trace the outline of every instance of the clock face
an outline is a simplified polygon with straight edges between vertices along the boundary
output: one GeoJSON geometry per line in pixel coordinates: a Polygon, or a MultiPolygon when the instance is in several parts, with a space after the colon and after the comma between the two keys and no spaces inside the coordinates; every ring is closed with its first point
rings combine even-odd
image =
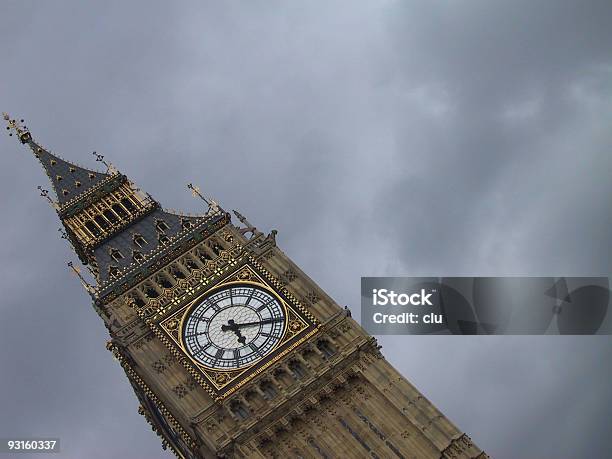
{"type": "Polygon", "coordinates": [[[185,319],[182,336],[185,347],[192,357],[206,367],[221,370],[231,370],[248,366],[260,360],[270,353],[282,339],[286,325],[285,309],[276,296],[264,288],[250,284],[235,284],[216,291],[200,300],[185,319]]]}

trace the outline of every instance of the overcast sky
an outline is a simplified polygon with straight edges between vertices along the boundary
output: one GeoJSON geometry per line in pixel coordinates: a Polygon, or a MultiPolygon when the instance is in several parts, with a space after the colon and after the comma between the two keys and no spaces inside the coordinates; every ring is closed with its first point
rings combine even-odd
{"type": "MultiPolygon", "coordinates": [[[[237,208],[262,230],[278,229],[278,245],[340,303],[359,309],[361,275],[612,275],[612,1],[459,1],[148,2],[6,1],[0,7],[0,109],[25,120],[37,141],[64,157],[92,167],[96,149],[166,207],[202,212],[201,202],[192,198],[185,185],[193,181],[228,209],[237,208]]],[[[5,135],[0,138],[2,214],[0,337],[0,438],[16,435],[60,436],[65,458],[170,457],[137,410],[138,403],[119,365],[105,348],[106,331],[76,279],[65,268],[65,261],[77,259],[57,232],[57,218],[35,188],[48,180],[27,148],[5,135]]],[[[455,423],[496,459],[607,457],[612,426],[612,339],[604,337],[434,337],[381,337],[384,355],[455,423]]]]}

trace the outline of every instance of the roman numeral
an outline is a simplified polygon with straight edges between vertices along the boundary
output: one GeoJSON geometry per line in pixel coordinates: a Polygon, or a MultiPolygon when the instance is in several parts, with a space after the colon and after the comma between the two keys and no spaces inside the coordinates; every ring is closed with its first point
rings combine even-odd
{"type": "Polygon", "coordinates": [[[259,348],[256,344],[252,343],[249,343],[249,346],[253,352],[254,353],[259,354],[259,348]]]}
{"type": "Polygon", "coordinates": [[[200,354],[205,352],[206,350],[210,345],[205,346],[207,347],[203,347],[199,349],[195,354],[194,352],[194,356],[198,356],[200,354]]]}
{"type": "Polygon", "coordinates": [[[218,349],[215,355],[216,360],[217,359],[221,359],[225,351],[224,349],[218,349]]]}
{"type": "Polygon", "coordinates": [[[188,334],[185,335],[185,338],[190,338],[204,334],[208,333],[205,330],[204,332],[200,332],[188,334]]]}
{"type": "Polygon", "coordinates": [[[263,304],[258,308],[257,309],[258,312],[260,312],[274,302],[274,299],[273,299],[263,304]]]}

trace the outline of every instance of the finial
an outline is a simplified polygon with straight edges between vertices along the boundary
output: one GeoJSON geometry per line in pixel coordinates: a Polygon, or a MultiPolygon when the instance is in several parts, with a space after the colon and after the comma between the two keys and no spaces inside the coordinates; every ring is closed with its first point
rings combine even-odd
{"type": "Polygon", "coordinates": [[[192,192],[193,197],[198,197],[208,204],[209,208],[207,212],[214,214],[220,211],[221,209],[217,201],[212,198],[208,199],[201,194],[199,187],[189,183],[187,186],[192,192]]]}
{"type": "MultiPolygon", "coordinates": [[[[15,131],[20,141],[24,144],[31,140],[31,135],[26,126],[21,124],[25,121],[22,119],[18,121],[11,118],[8,114],[3,112],[3,117],[7,124],[7,130],[11,131],[11,130],[15,131]]],[[[9,136],[13,136],[13,132],[9,132],[9,136]]]]}
{"type": "Polygon", "coordinates": [[[64,229],[60,227],[59,229],[58,227],[58,231],[61,235],[61,238],[67,240],[68,238],[67,234],[64,229]]]}
{"type": "Polygon", "coordinates": [[[219,212],[221,209],[217,201],[211,197],[210,199],[210,203],[209,212],[212,212],[213,214],[219,212]]]}
{"type": "Polygon", "coordinates": [[[276,236],[278,233],[279,232],[275,229],[272,229],[271,231],[266,238],[267,240],[271,240],[274,245],[276,245],[276,236]]]}
{"type": "Polygon", "coordinates": [[[106,166],[107,170],[108,173],[112,173],[117,172],[117,170],[113,165],[112,163],[107,163],[104,159],[104,155],[99,154],[95,151],[93,151],[92,154],[96,159],[96,162],[100,162],[106,166]]]}
{"type": "Polygon", "coordinates": [[[248,226],[250,226],[250,224],[247,220],[241,213],[236,210],[231,211],[233,212],[240,222],[248,226]]]}
{"type": "Polygon", "coordinates": [[[40,192],[40,196],[45,198],[46,199],[47,199],[50,204],[54,209],[58,209],[58,205],[49,195],[49,191],[45,189],[43,189],[41,185],[37,186],[37,188],[40,192]]]}
{"type": "Polygon", "coordinates": [[[256,229],[256,227],[249,222],[241,213],[236,210],[232,210],[234,214],[242,224],[246,226],[243,228],[239,229],[239,232],[243,235],[247,235],[245,234],[251,232],[251,238],[261,233],[256,229]]]}
{"type": "Polygon", "coordinates": [[[211,202],[201,194],[199,186],[195,186],[191,183],[190,182],[187,186],[191,191],[193,196],[195,197],[197,196],[204,201],[210,206],[211,202]]]}
{"type": "Polygon", "coordinates": [[[94,298],[95,289],[84,279],[81,273],[80,268],[74,266],[72,262],[68,262],[67,265],[78,278],[83,286],[92,298],[94,298]]]}

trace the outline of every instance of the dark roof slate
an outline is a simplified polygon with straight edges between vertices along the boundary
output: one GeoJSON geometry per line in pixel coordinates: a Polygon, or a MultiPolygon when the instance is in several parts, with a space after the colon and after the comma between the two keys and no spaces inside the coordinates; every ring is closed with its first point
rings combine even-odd
{"type": "Polygon", "coordinates": [[[164,231],[165,236],[171,238],[177,235],[182,229],[182,221],[186,219],[194,223],[202,218],[174,214],[162,209],[156,209],[141,220],[131,225],[127,228],[95,249],[94,256],[98,265],[99,273],[98,282],[102,283],[109,280],[109,266],[115,266],[122,270],[134,262],[132,255],[134,250],[136,250],[146,257],[160,245],[159,240],[160,233],[156,228],[156,222],[161,219],[169,228],[164,231]],[[147,242],[140,248],[134,241],[134,234],[140,234],[147,242]],[[112,258],[110,252],[111,249],[116,249],[120,251],[123,258],[117,261],[112,258]]]}
{"type": "Polygon", "coordinates": [[[96,185],[109,176],[109,174],[87,169],[67,161],[51,153],[31,140],[29,144],[45,170],[51,182],[59,204],[60,206],[70,201],[96,185]]]}

